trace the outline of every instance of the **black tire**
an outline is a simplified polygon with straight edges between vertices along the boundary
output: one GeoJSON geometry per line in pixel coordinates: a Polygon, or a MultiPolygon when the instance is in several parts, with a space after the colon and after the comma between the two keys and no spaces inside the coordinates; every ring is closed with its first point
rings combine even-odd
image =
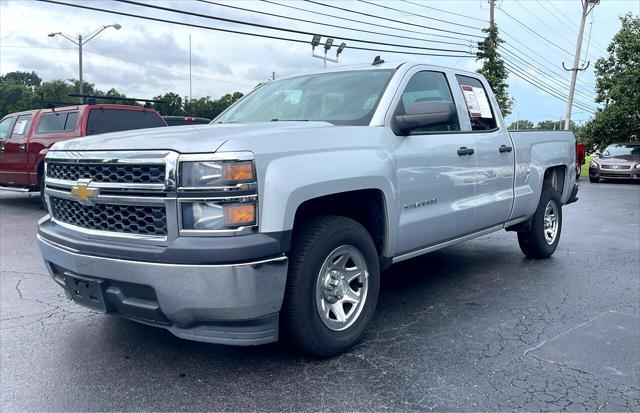
{"type": "Polygon", "coordinates": [[[310,220],[297,229],[294,234],[289,264],[288,277],[281,315],[281,338],[294,349],[322,357],[332,356],[343,352],[358,342],[373,317],[378,297],[380,281],[380,269],[376,247],[368,231],[359,223],[351,219],[338,216],[321,216],[310,220]],[[316,306],[316,285],[323,264],[333,251],[344,245],[356,248],[361,254],[366,264],[368,275],[368,291],[361,310],[352,325],[341,331],[330,330],[323,322],[316,306]]]}
{"type": "Polygon", "coordinates": [[[562,212],[561,197],[560,193],[550,186],[545,186],[538,206],[530,224],[528,231],[522,231],[518,232],[518,240],[520,248],[525,255],[530,258],[541,259],[550,257],[555,251],[559,242],[562,228],[562,212]],[[557,215],[557,231],[553,242],[549,243],[545,236],[545,210],[550,202],[554,202],[557,215]]]}
{"type": "Polygon", "coordinates": [[[589,181],[592,183],[598,183],[600,180],[600,178],[594,177],[589,177],[589,181]]]}
{"type": "Polygon", "coordinates": [[[40,204],[40,208],[46,211],[48,208],[46,201],[45,196],[44,174],[41,174],[39,178],[39,191],[40,195],[39,198],[40,204]]]}
{"type": "Polygon", "coordinates": [[[578,181],[580,179],[581,175],[581,168],[582,170],[581,166],[578,166],[576,169],[576,181],[578,181]]]}

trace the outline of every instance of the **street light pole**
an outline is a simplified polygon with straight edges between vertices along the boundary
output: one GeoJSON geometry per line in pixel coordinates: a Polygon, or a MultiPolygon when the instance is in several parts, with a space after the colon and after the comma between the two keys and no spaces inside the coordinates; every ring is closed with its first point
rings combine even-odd
{"type": "MultiPolygon", "coordinates": [[[[82,35],[78,35],[77,38],[71,36],[60,32],[51,33],[47,36],[54,37],[58,34],[78,46],[79,58],[78,57],[79,71],[79,94],[83,96],[83,46],[103,31],[108,28],[112,27],[116,29],[116,30],[120,30],[122,26],[118,23],[114,23],[114,24],[102,26],[92,33],[84,40],[82,35]]],[[[84,98],[80,97],[82,103],[84,102],[84,98]]]]}

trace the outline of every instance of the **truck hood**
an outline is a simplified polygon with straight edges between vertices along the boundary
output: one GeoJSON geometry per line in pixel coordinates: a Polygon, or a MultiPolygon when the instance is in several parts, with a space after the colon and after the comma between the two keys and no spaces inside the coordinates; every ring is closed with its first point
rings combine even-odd
{"type": "Polygon", "coordinates": [[[227,141],[237,139],[241,141],[251,140],[255,137],[276,136],[294,134],[298,137],[316,134],[302,132],[325,128],[335,128],[332,124],[324,122],[305,122],[270,122],[246,124],[223,124],[191,125],[171,127],[164,127],[109,133],[78,138],[57,143],[53,146],[52,150],[84,151],[89,150],[111,151],[132,150],[171,150],[183,153],[198,153],[215,152],[227,141]]]}

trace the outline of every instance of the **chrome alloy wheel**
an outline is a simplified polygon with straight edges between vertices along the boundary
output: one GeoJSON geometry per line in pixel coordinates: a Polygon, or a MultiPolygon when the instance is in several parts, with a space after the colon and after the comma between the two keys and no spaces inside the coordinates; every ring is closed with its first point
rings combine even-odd
{"type": "Polygon", "coordinates": [[[550,200],[547,204],[545,208],[544,217],[544,234],[546,242],[550,245],[554,243],[558,233],[558,211],[557,206],[554,200],[550,200]]]}
{"type": "Polygon", "coordinates": [[[368,284],[368,273],[365,259],[361,252],[353,246],[343,245],[331,252],[325,260],[318,275],[315,291],[317,309],[321,320],[326,327],[334,331],[341,331],[347,329],[357,320],[361,313],[367,298],[368,284]]]}

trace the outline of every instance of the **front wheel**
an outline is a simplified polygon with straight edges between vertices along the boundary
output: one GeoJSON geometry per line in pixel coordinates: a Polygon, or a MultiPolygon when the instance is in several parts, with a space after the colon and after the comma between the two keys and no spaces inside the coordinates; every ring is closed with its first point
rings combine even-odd
{"type": "Polygon", "coordinates": [[[518,240],[520,248],[525,255],[531,258],[541,259],[550,257],[556,250],[560,237],[562,225],[562,214],[560,193],[550,186],[546,186],[543,191],[538,207],[532,219],[528,230],[518,232],[518,240]]]}
{"type": "Polygon", "coordinates": [[[39,178],[38,183],[39,181],[39,191],[40,195],[39,196],[39,201],[41,209],[45,210],[45,212],[48,208],[45,195],[45,191],[44,174],[42,174],[39,178]]]}
{"type": "Polygon", "coordinates": [[[599,178],[595,177],[589,177],[589,181],[592,183],[597,183],[601,180],[599,178]]]}
{"type": "Polygon", "coordinates": [[[343,352],[358,342],[373,317],[379,293],[380,273],[377,251],[371,236],[362,225],[351,219],[338,216],[323,216],[311,220],[296,231],[290,256],[290,263],[281,319],[282,338],[295,349],[319,356],[330,356],[343,352]]]}

